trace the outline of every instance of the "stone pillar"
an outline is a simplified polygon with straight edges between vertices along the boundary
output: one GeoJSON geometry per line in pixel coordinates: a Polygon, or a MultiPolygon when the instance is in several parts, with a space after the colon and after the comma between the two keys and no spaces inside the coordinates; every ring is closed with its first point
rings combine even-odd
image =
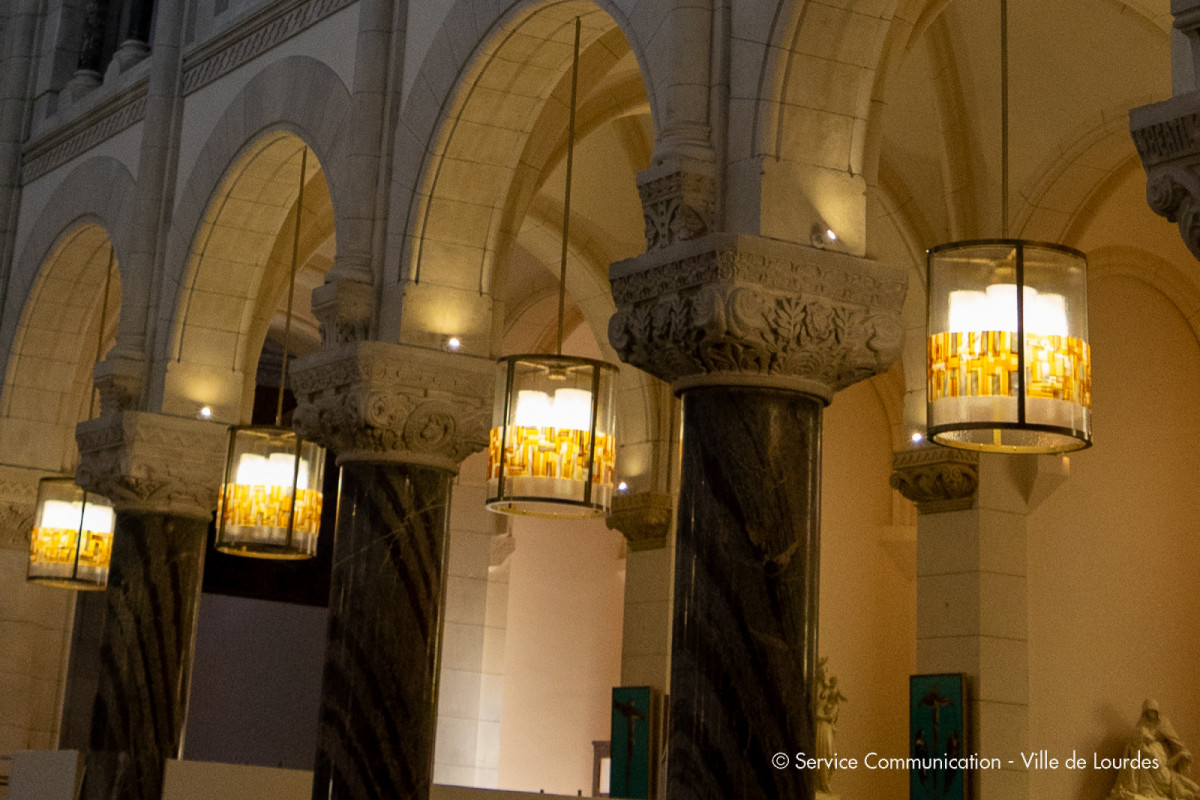
{"type": "Polygon", "coordinates": [[[299,405],[293,419],[297,431],[337,452],[342,470],[330,601],[328,638],[313,789],[314,800],[365,800],[378,797],[429,798],[432,780],[450,486],[461,460],[486,445],[491,413],[494,363],[482,359],[378,342],[363,342],[328,348],[297,361],[291,376],[299,405]]]}
{"type": "Polygon", "coordinates": [[[88,800],[160,800],[166,759],[179,757],[187,701],[193,644],[207,529],[215,509],[228,443],[226,427],[215,423],[129,411],[79,423],[75,432],[81,458],[76,483],[111,499],[117,511],[113,550],[99,649],[88,666],[73,656],[72,668],[91,668],[98,676],[82,797],[88,800]]]}
{"type": "Polygon", "coordinates": [[[118,71],[124,71],[148,56],[150,52],[149,44],[154,7],[154,0],[125,0],[120,20],[121,30],[121,38],[119,46],[113,56],[113,63],[118,71]]]}
{"type": "Polygon", "coordinates": [[[1131,134],[1147,175],[1147,201],[1153,211],[1178,225],[1183,241],[1196,258],[1200,258],[1200,93],[1190,89],[1197,86],[1197,76],[1200,72],[1200,0],[1173,0],[1170,7],[1175,18],[1174,30],[1185,38],[1186,46],[1174,68],[1175,96],[1165,101],[1131,109],[1129,117],[1131,134]]]}
{"type": "Polygon", "coordinates": [[[67,90],[72,96],[78,96],[100,85],[102,78],[102,59],[109,0],[87,0],[85,6],[79,54],[75,73],[68,85],[67,90]]]}
{"type": "Polygon", "coordinates": [[[836,390],[885,370],[900,354],[905,283],[901,272],[851,256],[750,236],[713,234],[657,247],[640,257],[613,265],[610,272],[617,312],[610,322],[609,339],[623,360],[670,382],[683,401],[683,442],[674,572],[667,797],[813,799],[812,773],[773,765],[775,754],[811,753],[815,734],[811,700],[816,665],[821,409],[836,390]]]}
{"type": "Polygon", "coordinates": [[[975,800],[1022,800],[1029,797],[1029,781],[1019,754],[1036,749],[1028,742],[1028,627],[1026,570],[1026,515],[1066,477],[1067,460],[1060,456],[1022,456],[982,455],[930,445],[894,454],[891,485],[918,506],[917,623],[917,672],[967,674],[970,736],[964,751],[1000,758],[1003,769],[978,772],[972,776],[970,792],[975,800]]]}
{"type": "Polygon", "coordinates": [[[673,499],[668,493],[646,492],[615,493],[606,525],[624,534],[627,545],[622,649],[621,654],[621,684],[625,686],[650,686],[665,694],[668,688],[671,616],[670,591],[673,553],[668,541],[674,514],[673,499]]]}
{"type": "Polygon", "coordinates": [[[0,43],[0,111],[0,285],[7,290],[11,265],[16,256],[13,251],[20,192],[20,162],[26,122],[32,103],[29,78],[40,17],[38,0],[21,0],[11,5],[0,43]]]}

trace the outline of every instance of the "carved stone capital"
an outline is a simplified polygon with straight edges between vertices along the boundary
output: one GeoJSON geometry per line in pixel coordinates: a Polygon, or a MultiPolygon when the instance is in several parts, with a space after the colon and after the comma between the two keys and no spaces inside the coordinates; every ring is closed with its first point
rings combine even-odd
{"type": "Polygon", "coordinates": [[[667,162],[642,172],[638,175],[638,189],[643,209],[647,250],[654,250],[698,238],[711,232],[714,228],[715,178],[710,165],[687,165],[667,162]]]}
{"type": "Polygon", "coordinates": [[[336,279],[312,290],[312,311],[320,322],[322,343],[328,347],[367,340],[369,334],[374,305],[375,289],[371,284],[349,279],[336,279]]]}
{"type": "Polygon", "coordinates": [[[1154,212],[1177,224],[1184,242],[1196,257],[1200,259],[1200,96],[1189,94],[1177,96],[1167,101],[1133,109],[1130,113],[1130,131],[1147,175],[1147,202],[1154,212]]]}
{"type": "Polygon", "coordinates": [[[0,467],[0,550],[29,550],[29,537],[33,524],[39,480],[52,474],[42,470],[4,465],[0,467]]]}
{"type": "Polygon", "coordinates": [[[929,445],[920,448],[895,452],[893,456],[890,485],[908,499],[916,503],[918,513],[936,513],[970,508],[979,484],[978,464],[979,456],[974,452],[929,445]]]}
{"type": "Polygon", "coordinates": [[[613,494],[611,510],[606,520],[607,528],[618,530],[626,537],[630,551],[640,551],[665,547],[673,512],[672,496],[662,493],[650,492],[622,493],[613,494]]]}
{"type": "Polygon", "coordinates": [[[125,411],[78,423],[76,437],[81,459],[76,475],[76,484],[107,497],[119,511],[146,514],[161,514],[207,520],[215,510],[228,447],[228,429],[219,423],[136,411],[125,411]]]}
{"type": "Polygon", "coordinates": [[[146,364],[144,358],[137,356],[124,356],[114,351],[103,361],[96,364],[93,369],[93,381],[99,393],[102,416],[115,415],[125,411],[136,409],[140,401],[146,378],[146,364]]]}
{"type": "Polygon", "coordinates": [[[907,283],[902,270],[845,254],[752,236],[714,234],[611,265],[610,278],[617,311],[609,322],[609,340],[622,360],[671,383],[676,392],[703,385],[745,385],[791,389],[827,399],[837,390],[886,370],[900,355],[904,331],[901,313],[907,283]]]}
{"type": "Polygon", "coordinates": [[[292,387],[298,402],[292,423],[300,435],[319,442],[338,454],[339,462],[410,463],[432,466],[456,472],[462,460],[485,447],[491,422],[495,363],[486,359],[376,341],[363,341],[324,349],[296,361],[291,371],[292,387]]]}

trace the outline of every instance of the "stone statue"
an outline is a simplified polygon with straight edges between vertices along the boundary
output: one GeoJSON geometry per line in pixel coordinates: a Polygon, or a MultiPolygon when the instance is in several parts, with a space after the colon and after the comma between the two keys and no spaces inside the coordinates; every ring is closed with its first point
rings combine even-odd
{"type": "MultiPolygon", "coordinates": [[[[818,759],[832,759],[835,753],[835,732],[839,709],[839,705],[848,700],[837,687],[837,678],[829,675],[827,668],[828,657],[819,659],[814,700],[816,724],[815,755],[818,759]]],[[[830,793],[830,780],[833,768],[826,760],[816,773],[816,788],[821,792],[830,793]]]]}
{"type": "Polygon", "coordinates": [[[1157,701],[1146,699],[1143,704],[1141,715],[1126,745],[1116,783],[1108,800],[1152,800],[1158,798],[1173,800],[1196,800],[1200,795],[1200,786],[1186,775],[1192,759],[1191,753],[1182,742],[1168,720],[1161,715],[1157,701]]]}

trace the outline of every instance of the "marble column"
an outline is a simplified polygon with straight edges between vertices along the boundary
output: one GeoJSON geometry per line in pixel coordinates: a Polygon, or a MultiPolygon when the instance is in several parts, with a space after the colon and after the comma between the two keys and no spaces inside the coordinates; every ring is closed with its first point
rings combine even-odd
{"type": "MultiPolygon", "coordinates": [[[[813,799],[815,790],[811,772],[776,765],[777,753],[791,761],[799,751],[811,753],[815,734],[811,699],[816,666],[821,410],[835,391],[886,369],[899,356],[902,337],[901,308],[906,286],[900,272],[853,256],[749,236],[711,234],[692,239],[650,236],[670,223],[647,219],[648,253],[612,266],[610,274],[617,311],[609,325],[609,340],[623,360],[669,382],[683,400],[683,450],[677,523],[666,793],[669,798],[813,799]]],[[[648,218],[665,206],[644,203],[648,218]]]]}
{"type": "Polygon", "coordinates": [[[436,720],[436,693],[451,470],[417,465],[351,463],[342,467],[330,602],[330,616],[314,778],[314,798],[428,797],[432,776],[436,720]]]}
{"type": "Polygon", "coordinates": [[[81,460],[76,476],[77,484],[111,498],[117,512],[113,551],[97,652],[72,654],[72,669],[93,671],[97,686],[92,716],[82,797],[89,800],[160,800],[166,759],[178,757],[182,739],[207,527],[214,511],[227,447],[227,431],[223,425],[141,412],[122,412],[82,423],[76,428],[81,460]]]}
{"type": "Polygon", "coordinates": [[[822,400],[787,390],[720,386],[694,388],[683,393],[684,437],[675,566],[675,602],[672,632],[670,737],[668,743],[668,793],[685,786],[684,797],[805,798],[814,795],[812,772],[777,768],[771,761],[776,753],[813,752],[814,726],[809,688],[816,669],[819,544],[819,464],[822,400]]]}
{"type": "Polygon", "coordinates": [[[450,485],[462,459],[485,446],[490,419],[494,364],[488,360],[406,346],[366,341],[333,345],[297,361],[291,373],[298,404],[293,423],[300,435],[320,441],[337,453],[342,470],[326,658],[313,789],[313,800],[366,800],[370,798],[429,798],[432,782],[450,485]]]}

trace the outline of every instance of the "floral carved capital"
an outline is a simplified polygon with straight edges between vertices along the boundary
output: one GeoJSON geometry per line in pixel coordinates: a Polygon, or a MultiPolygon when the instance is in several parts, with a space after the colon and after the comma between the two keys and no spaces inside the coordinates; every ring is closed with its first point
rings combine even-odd
{"type": "Polygon", "coordinates": [[[291,384],[299,404],[293,416],[293,427],[302,436],[319,442],[338,454],[340,462],[399,462],[421,464],[456,471],[463,459],[486,446],[491,420],[495,366],[491,360],[378,341],[365,341],[329,347],[297,360],[291,371],[291,384]]]}
{"type": "Polygon", "coordinates": [[[930,445],[921,448],[893,453],[892,473],[889,480],[891,486],[907,499],[917,504],[918,513],[935,513],[970,508],[979,484],[978,453],[930,445]]]}
{"type": "Polygon", "coordinates": [[[617,311],[609,323],[609,341],[624,361],[671,383],[676,392],[699,385],[752,385],[792,389],[829,399],[835,391],[886,370],[900,355],[903,338],[902,308],[907,282],[900,270],[844,254],[749,236],[717,234],[612,265],[610,279],[617,311]]]}
{"type": "Polygon", "coordinates": [[[1133,109],[1130,113],[1130,132],[1147,175],[1147,203],[1154,212],[1177,224],[1184,242],[1196,257],[1200,259],[1200,103],[1193,94],[1177,96],[1163,102],[1133,109]]]}
{"type": "Polygon", "coordinates": [[[619,492],[613,495],[611,508],[605,522],[608,528],[618,530],[625,536],[630,551],[642,551],[665,547],[673,512],[672,498],[669,494],[653,492],[619,492]]]}
{"type": "Polygon", "coordinates": [[[207,520],[215,510],[228,447],[228,429],[219,423],[168,416],[146,412],[124,411],[79,423],[76,428],[76,439],[81,459],[76,474],[76,484],[107,497],[119,511],[146,514],[156,513],[207,520]]]}
{"type": "Polygon", "coordinates": [[[672,164],[665,164],[640,173],[638,180],[638,189],[643,209],[647,250],[653,250],[699,238],[712,231],[715,200],[715,182],[709,171],[672,164]]]}

